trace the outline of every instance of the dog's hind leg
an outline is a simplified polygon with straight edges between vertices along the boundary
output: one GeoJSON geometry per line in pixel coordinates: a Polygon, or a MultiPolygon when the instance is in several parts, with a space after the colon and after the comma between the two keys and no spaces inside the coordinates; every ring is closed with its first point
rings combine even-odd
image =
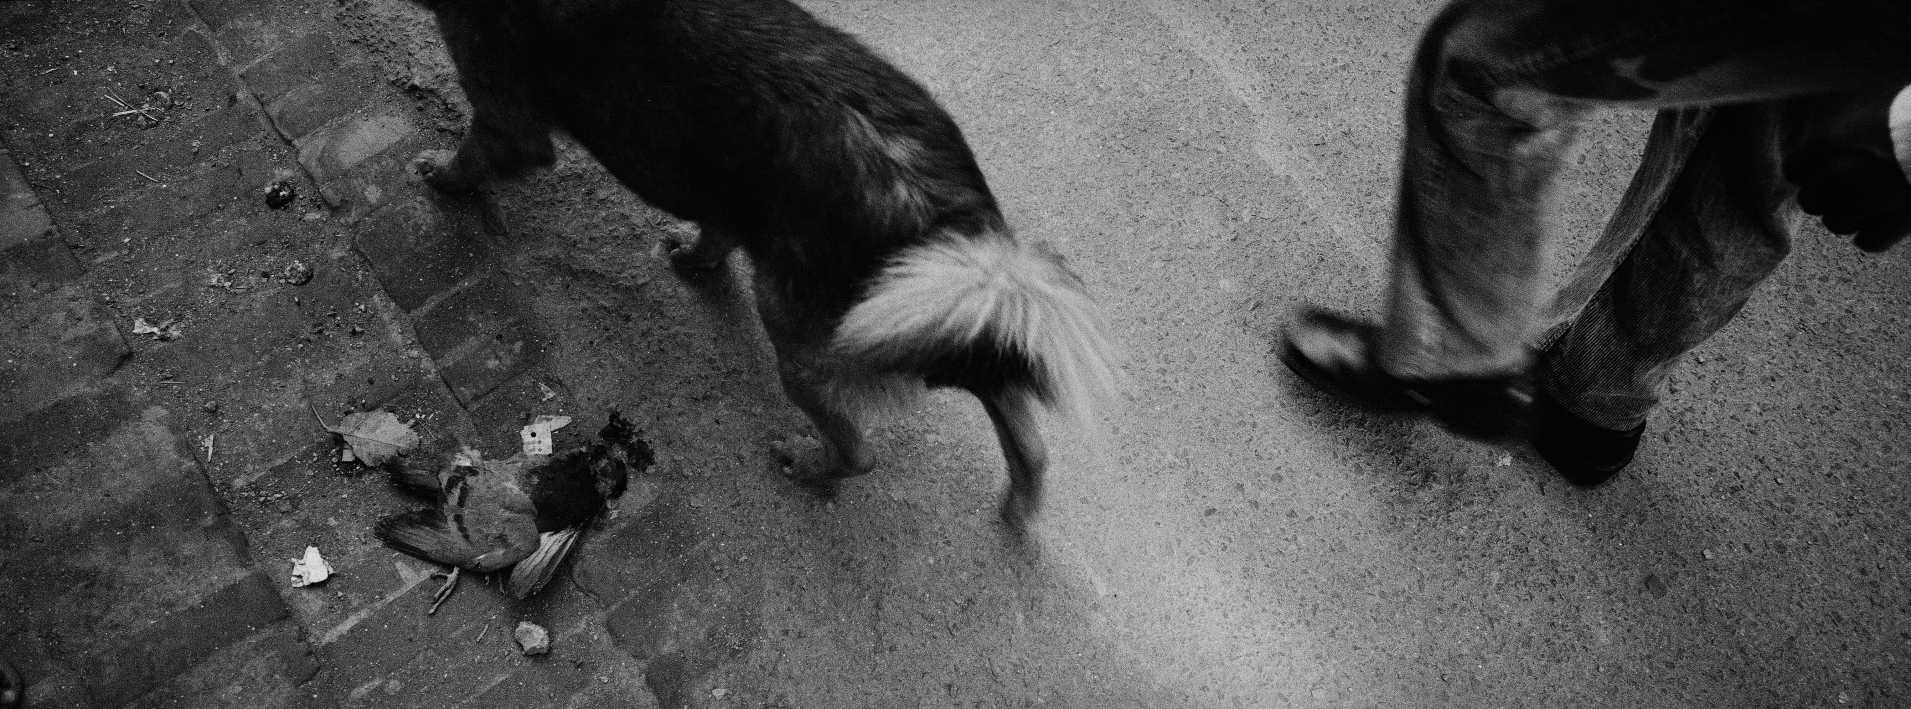
{"type": "Polygon", "coordinates": [[[797,482],[821,490],[828,490],[836,481],[868,473],[872,467],[866,441],[857,418],[834,391],[830,379],[784,353],[784,348],[779,347],[779,369],[786,395],[810,419],[817,429],[822,443],[820,458],[806,460],[799,458],[792,460],[788,475],[797,482]]]}
{"type": "Polygon", "coordinates": [[[794,480],[820,492],[829,492],[835,481],[868,473],[872,465],[853,394],[843,390],[827,363],[827,332],[815,327],[815,322],[828,320],[800,311],[801,306],[788,303],[773,279],[760,276],[754,280],[759,317],[777,353],[779,374],[787,397],[812,420],[822,441],[821,457],[806,459],[793,453],[788,474],[794,480]]]}
{"type": "Polygon", "coordinates": [[[1033,413],[1033,401],[1028,393],[1013,387],[997,387],[973,392],[982,403],[993,424],[1005,457],[1010,483],[999,509],[1001,519],[1019,534],[1041,506],[1044,473],[1047,466],[1047,452],[1033,413]]]}

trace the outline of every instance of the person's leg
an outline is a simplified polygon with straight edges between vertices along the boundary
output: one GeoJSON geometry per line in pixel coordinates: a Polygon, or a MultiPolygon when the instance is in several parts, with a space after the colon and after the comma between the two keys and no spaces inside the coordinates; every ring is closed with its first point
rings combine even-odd
{"type": "Polygon", "coordinates": [[[1539,275],[1559,172],[1568,158],[1579,126],[1591,112],[1608,107],[1664,108],[1714,105],[1911,80],[1906,14],[1880,3],[1722,2],[1707,0],[1619,3],[1584,0],[1454,2],[1431,25],[1417,54],[1406,98],[1406,141],[1396,227],[1393,270],[1384,322],[1375,327],[1321,313],[1308,313],[1289,330],[1287,360],[1298,371],[1374,403],[1428,410],[1460,432],[1489,437],[1521,413],[1512,386],[1527,365],[1527,340],[1539,316],[1539,275]]]}
{"type": "MultiPolygon", "coordinates": [[[[1637,229],[1638,237],[1616,266],[1591,261],[1580,269],[1575,286],[1598,280],[1598,289],[1540,356],[1537,371],[1541,408],[1536,444],[1549,463],[1576,483],[1596,485],[1630,462],[1648,412],[1657,404],[1662,383],[1678,360],[1730,321],[1789,250],[1790,235],[1801,214],[1792,199],[1796,189],[1781,176],[1782,116],[1778,104],[1750,104],[1718,108],[1687,124],[1703,124],[1698,139],[1659,203],[1637,229]]],[[[1624,232],[1608,232],[1608,239],[1625,238],[1624,232]]],[[[1662,117],[1662,122],[1679,120],[1676,114],[1662,117]]]]}

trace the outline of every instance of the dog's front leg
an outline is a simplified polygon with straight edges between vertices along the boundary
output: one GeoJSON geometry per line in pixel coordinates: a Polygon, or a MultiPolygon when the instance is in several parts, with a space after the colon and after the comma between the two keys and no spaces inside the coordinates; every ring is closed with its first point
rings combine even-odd
{"type": "Polygon", "coordinates": [[[508,179],[554,163],[555,154],[551,140],[552,123],[538,104],[540,83],[545,80],[528,69],[533,51],[504,29],[512,20],[487,3],[446,3],[435,8],[449,51],[458,70],[459,81],[472,108],[472,120],[455,154],[441,150],[423,151],[411,165],[436,190],[455,193],[471,192],[491,179],[508,179]]]}
{"type": "Polygon", "coordinates": [[[669,256],[673,267],[681,273],[698,273],[712,270],[722,265],[726,257],[737,245],[736,237],[726,226],[710,221],[699,222],[699,234],[687,244],[675,239],[671,239],[669,256]]]}
{"type": "Polygon", "coordinates": [[[433,189],[450,193],[469,193],[493,178],[510,178],[553,163],[554,155],[548,128],[541,123],[505,128],[498,125],[500,120],[481,114],[476,117],[456,152],[437,150],[422,151],[413,161],[413,167],[433,189]]]}

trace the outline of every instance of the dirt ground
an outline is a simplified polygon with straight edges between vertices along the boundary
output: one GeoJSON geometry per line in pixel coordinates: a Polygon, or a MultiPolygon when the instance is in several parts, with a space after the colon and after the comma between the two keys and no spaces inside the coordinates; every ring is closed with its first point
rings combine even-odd
{"type": "MultiPolygon", "coordinates": [[[[402,0],[78,3],[0,1],[7,146],[86,274],[79,286],[130,344],[106,376],[172,437],[241,540],[233,563],[272,578],[289,640],[280,676],[239,687],[157,671],[156,690],[102,690],[74,669],[119,647],[46,641],[70,590],[8,582],[33,603],[3,633],[52,706],[139,702],[196,706],[1766,706],[1903,705],[1911,695],[1911,435],[1911,251],[1869,256],[1807,224],[1789,261],[1735,323],[1681,366],[1632,469],[1597,491],[1567,487],[1530,451],[1463,443],[1429,426],[1363,415],[1306,389],[1270,355],[1287,312],[1304,301],[1372,313],[1384,270],[1404,62],[1436,3],[1186,1],[908,3],[817,0],[802,4],[858,35],[930,87],[962,125],[1013,225],[1065,252],[1108,309],[1124,347],[1124,397],[1096,432],[1049,425],[1053,467],[1048,505],[1029,548],[1007,543],[992,514],[1005,479],[989,423],[971,399],[940,393],[876,431],[881,467],[827,504],[778,479],[770,445],[808,426],[780,394],[768,348],[741,293],[742,258],[727,277],[686,284],[662,260],[662,238],[687,227],[641,203],[568,141],[555,168],[465,202],[431,197],[401,167],[418,149],[453,145],[468,111],[427,12],[402,0]],[[660,455],[544,597],[516,606],[479,584],[462,590],[439,616],[422,616],[432,567],[378,546],[369,523],[406,505],[375,475],[337,464],[319,418],[379,405],[418,425],[433,455],[460,441],[506,453],[529,414],[578,416],[559,444],[582,440],[613,406],[636,420],[660,455]],[[317,543],[343,572],[325,588],[287,588],[284,560],[317,543]],[[537,620],[559,635],[554,656],[525,659],[505,639],[517,619],[537,620]],[[137,104],[168,91],[167,121],[148,128],[98,94],[137,104]],[[282,179],[299,192],[290,208],[263,207],[259,190],[282,179]],[[180,323],[177,341],[130,333],[134,318],[180,323]]],[[[1624,188],[1650,116],[1617,114],[1593,131],[1575,174],[1554,274],[1564,274],[1624,188]]],[[[51,469],[12,455],[3,493],[20,504],[51,469]]],[[[20,548],[32,512],[13,510],[1,538],[20,548]]],[[[36,374],[13,395],[76,396],[36,374]]],[[[8,574],[42,579],[22,551],[8,574]]]]}

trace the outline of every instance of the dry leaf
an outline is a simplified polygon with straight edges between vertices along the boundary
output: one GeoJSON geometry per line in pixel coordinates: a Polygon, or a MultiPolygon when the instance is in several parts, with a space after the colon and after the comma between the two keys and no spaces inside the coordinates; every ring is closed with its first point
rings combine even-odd
{"type": "Polygon", "coordinates": [[[420,442],[420,437],[410,426],[401,422],[390,412],[381,410],[349,414],[340,420],[338,426],[328,429],[339,436],[347,443],[340,459],[347,462],[355,459],[367,466],[376,467],[393,458],[407,453],[420,442]]]}

